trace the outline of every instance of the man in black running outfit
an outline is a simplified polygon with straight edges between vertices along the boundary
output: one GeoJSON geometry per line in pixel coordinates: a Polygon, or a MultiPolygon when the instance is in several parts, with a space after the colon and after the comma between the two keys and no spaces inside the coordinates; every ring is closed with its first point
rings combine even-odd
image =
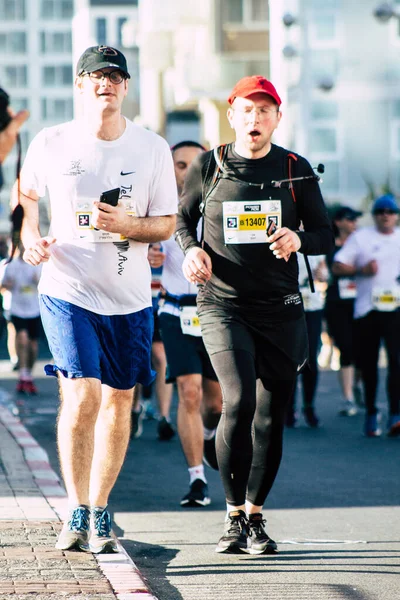
{"type": "Polygon", "coordinates": [[[178,215],[176,238],[185,254],[183,272],[188,280],[200,284],[197,302],[203,339],[222,388],[224,406],[217,432],[217,457],[227,502],[227,514],[224,532],[216,548],[217,552],[275,553],[278,545],[266,534],[262,509],[276,476],[281,459],[285,413],[298,372],[307,361],[308,344],[302,301],[299,291],[297,253],[317,255],[329,253],[334,243],[329,218],[312,168],[305,159],[271,143],[271,138],[281,119],[279,95],[273,85],[261,75],[242,78],[236,85],[229,99],[228,119],[236,135],[236,142],[198,156],[192,164],[186,179],[178,215]],[[196,227],[203,212],[204,216],[203,245],[197,241],[196,227]],[[297,177],[308,177],[294,183],[272,183],[297,177]],[[300,221],[305,229],[299,232],[300,221]]]}

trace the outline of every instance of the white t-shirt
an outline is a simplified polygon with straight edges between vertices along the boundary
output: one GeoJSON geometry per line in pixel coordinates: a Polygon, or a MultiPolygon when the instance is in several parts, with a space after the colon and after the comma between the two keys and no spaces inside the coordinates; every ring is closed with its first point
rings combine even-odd
{"type": "Polygon", "coordinates": [[[350,235],[343,246],[335,255],[335,261],[358,268],[362,267],[372,260],[376,260],[378,265],[378,273],[373,276],[366,276],[356,275],[357,295],[355,301],[355,309],[354,314],[355,318],[363,317],[374,308],[373,301],[374,290],[397,290],[399,285],[398,278],[400,274],[400,229],[396,228],[392,234],[381,234],[374,226],[359,229],[350,235]]]}
{"type": "MultiPolygon", "coordinates": [[[[162,287],[169,293],[175,296],[179,296],[189,294],[197,295],[198,290],[198,286],[187,281],[182,271],[182,264],[184,260],[184,255],[181,249],[175,240],[174,235],[168,240],[163,243],[163,249],[166,254],[162,272],[161,283],[162,287]]],[[[166,301],[159,309],[159,314],[165,312],[176,316],[180,316],[180,308],[166,301]]]]}
{"type": "Polygon", "coordinates": [[[103,231],[96,232],[91,226],[91,209],[93,201],[99,199],[102,192],[120,187],[120,200],[129,214],[139,217],[172,215],[177,212],[177,194],[172,158],[167,142],[159,136],[126,120],[126,129],[119,139],[112,141],[100,140],[86,131],[82,121],[73,121],[42,130],[33,140],[28,150],[21,174],[21,187],[34,190],[39,196],[44,196],[47,188],[50,199],[51,217],[50,234],[58,240],[51,248],[51,258],[43,267],[38,292],[58,298],[103,315],[129,314],[151,306],[151,274],[147,258],[148,244],[124,239],[118,234],[108,234],[103,231]]]}
{"type": "Polygon", "coordinates": [[[41,265],[35,267],[24,262],[21,258],[17,257],[8,264],[4,261],[0,267],[0,277],[1,285],[6,286],[9,290],[10,303],[8,308],[10,315],[26,319],[38,317],[40,313],[38,295],[38,286],[41,270],[41,265]]]}

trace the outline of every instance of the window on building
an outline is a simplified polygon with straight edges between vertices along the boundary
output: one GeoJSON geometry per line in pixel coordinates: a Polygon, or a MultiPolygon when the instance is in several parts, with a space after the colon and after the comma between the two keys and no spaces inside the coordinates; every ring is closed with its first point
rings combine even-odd
{"type": "Polygon", "coordinates": [[[124,17],[120,18],[118,18],[117,23],[117,44],[118,48],[123,46],[122,40],[123,36],[122,37],[123,27],[125,23],[126,23],[128,19],[124,17]]]}
{"type": "Polygon", "coordinates": [[[337,140],[336,129],[332,127],[316,127],[311,129],[309,139],[310,145],[310,149],[312,153],[333,153],[337,151],[337,140]]]}
{"type": "Polygon", "coordinates": [[[56,32],[54,33],[41,31],[40,34],[40,49],[42,53],[68,53],[72,51],[72,37],[71,32],[56,32]]]}
{"type": "Polygon", "coordinates": [[[17,97],[13,94],[12,102],[12,106],[14,111],[17,112],[21,110],[29,110],[29,102],[28,98],[24,97],[17,97]]]}
{"type": "Polygon", "coordinates": [[[41,0],[41,9],[40,14],[43,19],[69,19],[73,17],[73,0],[41,0]]]}
{"type": "Polygon", "coordinates": [[[338,104],[334,101],[314,101],[311,105],[311,115],[312,119],[338,119],[338,104]]]}
{"type": "Polygon", "coordinates": [[[97,18],[96,21],[95,25],[96,29],[96,39],[98,44],[101,45],[106,45],[107,43],[107,23],[105,18],[97,18]]]}
{"type": "Polygon", "coordinates": [[[313,36],[316,41],[331,41],[335,39],[337,34],[336,29],[336,16],[333,14],[325,13],[315,15],[312,25],[313,32],[313,36]]]}
{"type": "Polygon", "coordinates": [[[60,65],[56,67],[54,66],[44,66],[42,72],[42,82],[45,87],[49,87],[64,86],[71,85],[73,81],[72,66],[70,65],[60,65]]]}
{"type": "Polygon", "coordinates": [[[5,87],[27,87],[27,65],[19,65],[17,66],[5,66],[3,72],[5,87]]]}
{"type": "Polygon", "coordinates": [[[223,8],[223,19],[224,23],[244,25],[254,23],[266,22],[268,19],[268,4],[266,0],[223,0],[224,3],[223,8]]]}
{"type": "Polygon", "coordinates": [[[0,33],[0,50],[7,53],[20,54],[26,53],[26,32],[10,32],[8,33],[0,33]]]}
{"type": "Polygon", "coordinates": [[[0,21],[4,20],[8,21],[25,20],[26,18],[26,0],[0,0],[0,21]]]}
{"type": "Polygon", "coordinates": [[[336,49],[326,49],[322,50],[313,50],[310,57],[310,63],[311,73],[314,79],[317,80],[328,76],[335,78],[338,72],[338,63],[339,65],[338,52],[336,49]]]}
{"type": "Polygon", "coordinates": [[[53,120],[57,121],[68,120],[73,117],[73,102],[72,98],[65,99],[47,98],[41,98],[41,116],[43,120],[53,120]]]}

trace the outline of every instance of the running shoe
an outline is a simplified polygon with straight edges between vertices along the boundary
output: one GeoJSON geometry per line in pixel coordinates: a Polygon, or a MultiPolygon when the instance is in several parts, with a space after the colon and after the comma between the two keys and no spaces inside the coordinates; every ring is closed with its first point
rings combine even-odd
{"type": "Polygon", "coordinates": [[[237,554],[241,552],[247,552],[247,543],[249,532],[249,525],[244,511],[239,510],[229,512],[226,518],[223,535],[221,537],[215,550],[218,553],[228,553],[237,554]]]}
{"type": "Polygon", "coordinates": [[[208,489],[208,485],[201,479],[196,479],[190,486],[189,492],[184,496],[180,502],[181,507],[203,507],[209,505],[211,501],[209,495],[208,489]]]}
{"type": "Polygon", "coordinates": [[[390,437],[395,437],[400,436],[400,414],[395,414],[397,415],[390,415],[389,417],[388,424],[388,428],[387,435],[390,437]]]}
{"type": "Polygon", "coordinates": [[[95,554],[104,553],[113,553],[118,552],[116,540],[112,535],[111,520],[110,514],[106,508],[101,508],[95,507],[91,509],[91,534],[89,542],[89,548],[91,552],[95,554]]]}
{"type": "Polygon", "coordinates": [[[343,400],[341,403],[339,410],[339,415],[344,416],[353,416],[357,414],[358,412],[357,407],[354,401],[355,400],[343,400]]]}
{"type": "Polygon", "coordinates": [[[210,440],[204,440],[203,461],[206,465],[215,470],[219,469],[217,460],[216,451],[216,436],[214,435],[210,440]]]}
{"type": "Polygon", "coordinates": [[[26,392],[25,386],[26,382],[27,381],[19,380],[18,381],[16,385],[16,392],[20,394],[25,394],[26,392]]]}
{"type": "Polygon", "coordinates": [[[278,552],[276,542],[269,537],[264,528],[266,521],[261,513],[250,514],[248,519],[249,531],[249,535],[247,541],[247,548],[245,551],[250,554],[274,554],[278,552]]]}
{"type": "Polygon", "coordinates": [[[131,413],[131,439],[138,439],[142,435],[143,429],[144,409],[141,404],[139,412],[133,411],[131,413]]]}
{"type": "Polygon", "coordinates": [[[64,524],[57,541],[55,547],[61,550],[69,550],[73,549],[85,551],[89,551],[89,545],[90,511],[87,506],[81,505],[70,512],[69,519],[64,524]]]}
{"type": "Polygon", "coordinates": [[[38,394],[38,390],[35,384],[32,380],[28,380],[30,381],[25,381],[25,392],[29,394],[30,395],[36,395],[38,394]]]}
{"type": "Polygon", "coordinates": [[[161,417],[158,422],[157,429],[158,439],[162,440],[163,441],[167,441],[174,437],[175,435],[175,431],[171,424],[166,418],[167,417],[161,417]]]}
{"type": "Polygon", "coordinates": [[[307,425],[311,428],[318,428],[320,424],[319,418],[317,417],[313,408],[314,407],[307,407],[303,409],[304,418],[307,425]]]}
{"type": "Polygon", "coordinates": [[[380,419],[380,415],[376,414],[374,415],[367,415],[365,421],[365,435],[368,437],[378,437],[382,435],[382,431],[379,425],[380,419]]]}

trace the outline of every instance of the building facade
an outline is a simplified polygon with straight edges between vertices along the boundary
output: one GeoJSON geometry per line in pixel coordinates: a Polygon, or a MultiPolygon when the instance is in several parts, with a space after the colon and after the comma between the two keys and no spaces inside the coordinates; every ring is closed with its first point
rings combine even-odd
{"type": "MultiPolygon", "coordinates": [[[[0,0],[0,50],[2,58],[0,66],[0,86],[9,94],[11,103],[14,110],[25,108],[30,111],[30,118],[25,124],[21,133],[22,149],[24,154],[31,139],[41,128],[70,119],[73,115],[72,85],[73,81],[72,60],[72,44],[71,21],[73,16],[74,0],[0,0]]],[[[0,229],[4,231],[9,230],[9,190],[15,179],[16,155],[15,150],[3,167],[6,184],[0,195],[0,229]]]]}
{"type": "MultiPolygon", "coordinates": [[[[323,185],[325,199],[330,203],[339,202],[367,209],[366,200],[370,189],[379,194],[386,187],[400,193],[400,19],[394,15],[382,22],[374,14],[381,3],[377,0],[274,0],[270,5],[271,49],[271,77],[284,96],[282,127],[276,137],[282,142],[308,157],[312,164],[324,163],[326,167],[323,185]]],[[[400,10],[400,2],[391,2],[391,7],[400,10]]]]}
{"type": "Polygon", "coordinates": [[[192,138],[212,146],[232,139],[232,133],[226,120],[227,98],[235,82],[243,76],[258,73],[269,75],[269,29],[267,0],[167,0],[145,0],[140,3],[137,37],[140,50],[141,84],[141,117],[143,124],[164,135],[171,144],[186,138],[192,138]]]}

